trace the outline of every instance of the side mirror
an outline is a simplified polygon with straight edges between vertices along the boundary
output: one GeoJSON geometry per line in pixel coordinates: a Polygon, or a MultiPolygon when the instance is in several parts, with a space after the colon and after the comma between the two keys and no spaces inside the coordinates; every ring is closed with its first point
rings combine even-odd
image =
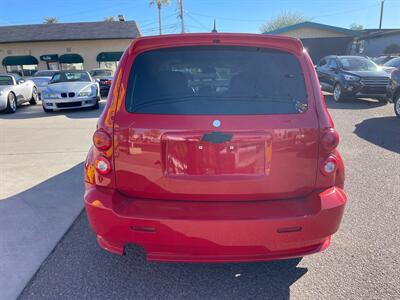
{"type": "Polygon", "coordinates": [[[18,84],[21,84],[25,82],[25,80],[24,79],[20,79],[18,82],[18,84]]]}

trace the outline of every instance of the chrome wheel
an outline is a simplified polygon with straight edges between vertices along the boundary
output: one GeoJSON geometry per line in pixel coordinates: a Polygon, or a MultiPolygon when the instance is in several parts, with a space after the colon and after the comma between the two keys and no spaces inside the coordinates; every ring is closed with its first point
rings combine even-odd
{"type": "Polygon", "coordinates": [[[340,84],[336,84],[334,88],[333,95],[334,101],[337,102],[341,101],[342,93],[340,84]]]}
{"type": "Polygon", "coordinates": [[[400,94],[395,101],[394,105],[394,109],[397,116],[400,117],[400,94]]]}
{"type": "Polygon", "coordinates": [[[7,98],[8,100],[6,112],[10,113],[14,113],[16,111],[17,107],[17,103],[15,95],[12,93],[10,93],[7,98]]]}

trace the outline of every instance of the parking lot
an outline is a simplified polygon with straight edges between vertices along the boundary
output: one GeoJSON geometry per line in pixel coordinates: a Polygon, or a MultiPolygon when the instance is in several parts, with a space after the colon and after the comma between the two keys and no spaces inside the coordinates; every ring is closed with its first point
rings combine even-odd
{"type": "MultiPolygon", "coordinates": [[[[81,164],[85,157],[100,110],[73,111],[45,114],[39,105],[22,107],[13,115],[0,115],[0,134],[1,138],[0,161],[2,166],[0,196],[11,207],[16,203],[30,207],[32,211],[23,216],[26,223],[6,224],[16,227],[25,239],[24,244],[9,235],[6,242],[19,243],[7,255],[13,258],[32,256],[30,262],[46,257],[63,233],[67,232],[20,295],[20,299],[126,299],[130,298],[145,299],[288,299],[400,299],[399,257],[400,253],[400,210],[399,206],[400,182],[400,120],[395,117],[392,104],[385,105],[372,100],[355,100],[339,104],[326,95],[327,104],[341,138],[340,149],[346,165],[346,189],[348,196],[348,203],[342,225],[326,252],[298,259],[261,263],[235,264],[162,264],[146,262],[143,253],[133,246],[128,248],[127,256],[121,257],[110,254],[99,248],[86,220],[85,211],[81,213],[83,188],[81,164]],[[30,246],[43,242],[43,248],[36,253],[31,253],[30,246]],[[43,201],[40,205],[33,204],[38,197],[43,201]],[[37,224],[39,218],[41,223],[32,229],[30,223],[37,224]],[[78,216],[69,231],[69,224],[78,216]]],[[[12,272],[7,275],[11,282],[28,282],[32,271],[41,264],[37,260],[37,265],[22,263],[17,267],[6,265],[12,272]]],[[[4,225],[7,221],[7,216],[2,216],[4,225]]]]}

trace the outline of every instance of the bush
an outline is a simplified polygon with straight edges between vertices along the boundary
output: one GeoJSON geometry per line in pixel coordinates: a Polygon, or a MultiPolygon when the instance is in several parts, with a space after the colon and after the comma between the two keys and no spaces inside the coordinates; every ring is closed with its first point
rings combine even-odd
{"type": "Polygon", "coordinates": [[[390,55],[391,54],[400,54],[400,45],[398,44],[392,43],[394,44],[391,44],[384,49],[384,54],[390,55]]]}

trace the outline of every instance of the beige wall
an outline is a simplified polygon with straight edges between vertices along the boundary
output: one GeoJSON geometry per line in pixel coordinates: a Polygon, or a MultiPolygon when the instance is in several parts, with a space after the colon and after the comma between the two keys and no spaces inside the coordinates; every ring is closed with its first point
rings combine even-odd
{"type": "Polygon", "coordinates": [[[282,33],[278,34],[281,35],[293,37],[301,39],[302,38],[312,38],[333,37],[342,37],[347,36],[346,34],[334,31],[325,30],[314,28],[300,28],[292,30],[282,33]]]}
{"type": "Polygon", "coordinates": [[[39,62],[38,69],[47,69],[46,62],[40,61],[40,56],[46,54],[56,54],[60,55],[68,53],[76,53],[81,55],[84,60],[84,69],[89,70],[100,66],[96,60],[97,55],[101,52],[124,51],[132,41],[131,39],[115,39],[113,40],[67,41],[41,42],[19,43],[14,43],[0,44],[0,72],[5,72],[5,68],[1,63],[4,57],[18,55],[33,55],[39,62]]]}

